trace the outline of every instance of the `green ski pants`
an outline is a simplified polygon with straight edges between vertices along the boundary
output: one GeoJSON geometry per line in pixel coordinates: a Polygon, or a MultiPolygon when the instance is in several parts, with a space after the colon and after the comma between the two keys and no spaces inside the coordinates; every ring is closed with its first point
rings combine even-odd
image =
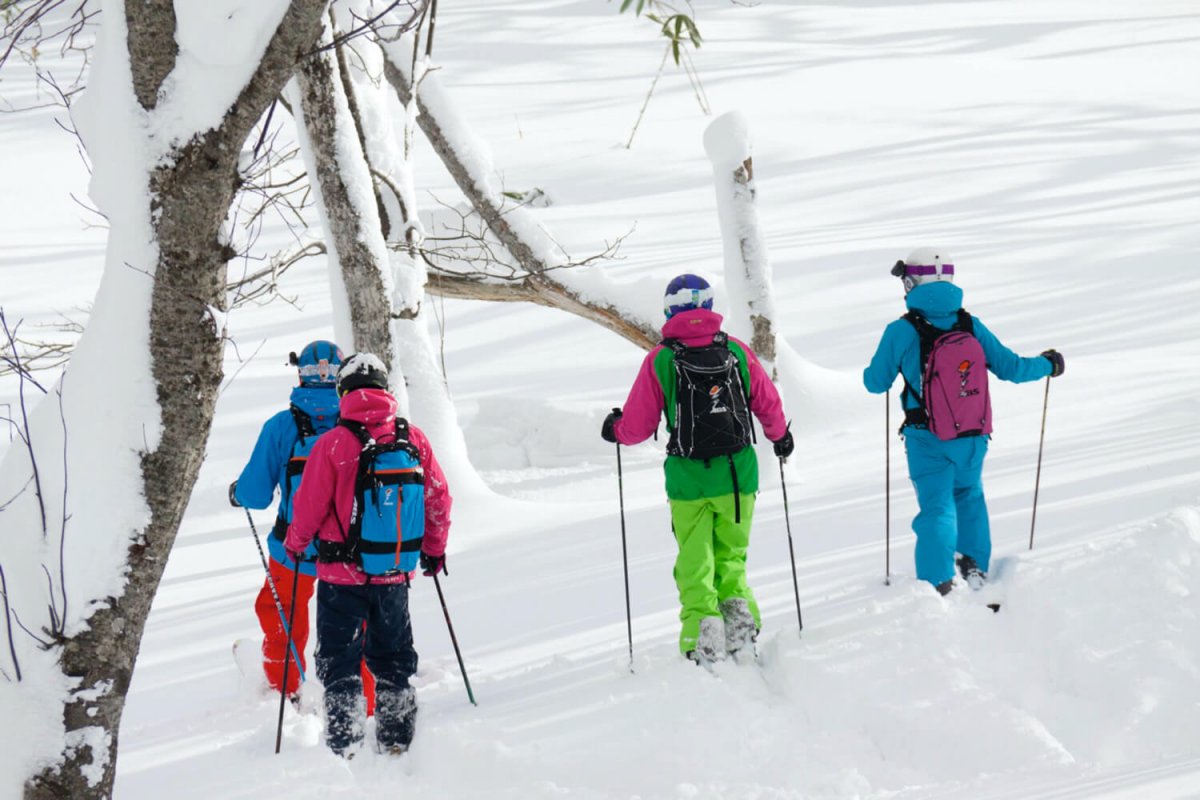
{"type": "Polygon", "coordinates": [[[695,649],[701,618],[721,615],[719,604],[727,599],[737,597],[746,599],[757,625],[761,626],[759,609],[746,580],[746,561],[755,494],[742,494],[740,500],[740,522],[735,522],[734,495],[689,500],[670,500],[672,528],[679,547],[674,573],[681,604],[680,618],[682,623],[680,642],[681,652],[686,653],[695,649]]]}

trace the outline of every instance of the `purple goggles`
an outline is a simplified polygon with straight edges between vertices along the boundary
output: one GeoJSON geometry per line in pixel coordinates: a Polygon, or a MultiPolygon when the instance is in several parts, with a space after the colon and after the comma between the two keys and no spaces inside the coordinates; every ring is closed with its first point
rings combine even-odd
{"type": "MultiPolygon", "coordinates": [[[[917,276],[934,275],[940,274],[936,265],[905,265],[905,274],[917,276]]],[[[940,275],[954,275],[954,264],[942,264],[940,275]]]]}

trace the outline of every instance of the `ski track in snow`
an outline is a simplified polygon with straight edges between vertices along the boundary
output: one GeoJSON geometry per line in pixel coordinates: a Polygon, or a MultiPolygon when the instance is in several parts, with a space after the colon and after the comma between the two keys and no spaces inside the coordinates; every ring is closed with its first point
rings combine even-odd
{"type": "MultiPolygon", "coordinates": [[[[798,443],[786,476],[805,630],[799,636],[778,470],[766,446],[749,569],[765,617],[758,664],[719,664],[712,675],[678,657],[672,540],[662,491],[661,442],[622,450],[634,646],[633,672],[628,661],[615,458],[598,433],[605,412],[623,400],[642,353],[591,324],[543,308],[428,300],[446,313],[446,370],[474,462],[493,493],[457,495],[444,590],[479,707],[469,705],[433,586],[419,581],[411,597],[420,666],[418,738],[405,758],[338,760],[323,747],[319,685],[306,685],[301,712],[286,708],[282,754],[273,756],[278,701],[233,663],[231,643],[258,634],[252,607],[263,573],[243,518],[224,499],[264,419],[282,407],[294,376],[282,361],[310,339],[332,337],[328,280],[315,260],[284,275],[283,290],[301,301],[233,312],[224,386],[205,463],[149,621],[121,729],[116,798],[323,798],[402,793],[405,798],[637,800],[852,798],[1092,799],[1200,797],[1200,356],[1197,346],[1200,111],[1180,76],[1200,72],[1200,19],[1189,2],[1082,1],[864,4],[841,0],[822,6],[772,2],[699,8],[705,42],[695,61],[715,112],[742,110],[753,134],[759,207],[775,273],[785,402],[798,443]],[[976,595],[962,589],[943,599],[912,578],[913,511],[896,411],[860,389],[859,372],[902,302],[885,268],[913,246],[942,243],[956,254],[968,304],[1007,345],[1027,355],[1053,345],[1067,356],[1067,375],[1052,382],[1034,551],[1026,552],[1043,386],[992,384],[997,427],[984,473],[997,556],[1013,559],[1003,581],[976,595]],[[884,585],[884,434],[891,438],[891,585],[884,585]]],[[[722,313],[721,244],[702,116],[683,74],[664,72],[631,151],[622,147],[661,54],[655,29],[598,1],[529,8],[504,0],[447,4],[439,18],[440,81],[488,146],[505,189],[543,188],[551,204],[531,211],[576,258],[637,227],[601,282],[637,309],[656,309],[658,288],[685,269],[712,277],[722,313]]],[[[0,117],[0,144],[19,192],[0,192],[0,305],[31,327],[88,302],[99,281],[104,231],[81,230],[67,190],[83,196],[87,177],[45,111],[0,117]]],[[[13,798],[26,706],[0,681],[0,799],[13,798]]],[[[424,143],[418,145],[417,184],[453,204],[458,194],[424,143]]],[[[12,380],[0,378],[0,410],[16,399],[12,380]]],[[[421,221],[432,232],[440,215],[431,199],[421,221]]],[[[270,513],[255,513],[260,534],[270,529],[270,513]]]]}

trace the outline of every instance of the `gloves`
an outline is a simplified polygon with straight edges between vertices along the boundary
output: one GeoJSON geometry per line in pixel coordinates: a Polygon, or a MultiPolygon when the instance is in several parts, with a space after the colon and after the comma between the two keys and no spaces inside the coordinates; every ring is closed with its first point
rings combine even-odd
{"type": "Polygon", "coordinates": [[[435,556],[421,551],[419,562],[423,575],[433,577],[439,572],[448,575],[448,571],[446,567],[446,557],[444,554],[435,556]]]}
{"type": "Polygon", "coordinates": [[[305,553],[286,550],[287,557],[296,565],[300,565],[306,561],[304,554],[305,553]]]}
{"type": "Polygon", "coordinates": [[[773,446],[774,452],[776,456],[782,459],[789,457],[794,451],[794,440],[790,430],[790,423],[788,428],[785,432],[784,436],[774,441],[773,446]]]}
{"type": "Polygon", "coordinates": [[[228,495],[230,503],[233,507],[242,507],[236,497],[236,493],[237,481],[235,480],[229,485],[228,495]]]}
{"type": "Polygon", "coordinates": [[[1049,361],[1052,367],[1050,377],[1057,377],[1061,375],[1065,372],[1065,361],[1063,356],[1057,351],[1053,349],[1049,349],[1040,354],[1049,361]]]}
{"type": "Polygon", "coordinates": [[[601,437],[606,441],[613,443],[618,443],[614,430],[616,421],[622,417],[622,411],[618,408],[614,408],[606,417],[602,426],[601,437]]]}

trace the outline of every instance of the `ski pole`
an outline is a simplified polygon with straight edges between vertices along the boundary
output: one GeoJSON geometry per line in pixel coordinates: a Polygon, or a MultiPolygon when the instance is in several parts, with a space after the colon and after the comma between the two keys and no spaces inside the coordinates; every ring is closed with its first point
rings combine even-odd
{"type": "Polygon", "coordinates": [[[890,434],[890,390],[885,395],[885,585],[890,585],[890,434]]]}
{"type": "MultiPolygon", "coordinates": [[[[306,679],[305,671],[300,667],[300,659],[290,632],[292,626],[287,622],[280,597],[273,577],[270,572],[269,565],[252,517],[247,507],[245,511],[266,575],[267,583],[273,598],[280,621],[288,638],[291,652],[296,662],[302,684],[306,679]]],[[[294,564],[295,569],[298,575],[300,565],[294,564]]]]}
{"type": "Polygon", "coordinates": [[[779,461],[782,491],[785,513],[785,520],[787,532],[792,572],[799,628],[802,634],[803,628],[800,600],[792,534],[790,524],[790,517],[786,487],[786,482],[784,478],[784,458],[780,457],[779,461]]]}
{"type": "Polygon", "coordinates": [[[1048,403],[1048,396],[1050,384],[1050,378],[1048,375],[1046,382],[1043,411],[1036,472],[1030,536],[1029,550],[1033,549],[1034,534],[1039,490],[1040,486],[1040,479],[1048,403]]]}
{"type": "Polygon", "coordinates": [[[436,573],[432,576],[435,584],[452,643],[454,648],[469,700],[472,704],[477,706],[469,681],[467,673],[448,610],[445,602],[444,595],[436,573]]]}
{"type": "MultiPolygon", "coordinates": [[[[275,746],[275,753],[279,754],[281,749],[282,729],[287,694],[286,689],[288,681],[291,659],[285,658],[285,663],[283,677],[280,688],[280,701],[276,741],[275,746]]],[[[286,630],[289,645],[295,653],[291,634],[296,608],[296,599],[300,573],[299,564],[296,564],[292,590],[292,603],[286,630]]],[[[299,670],[299,663],[297,659],[297,667],[299,670]]]]}
{"type": "Polygon", "coordinates": [[[634,672],[632,637],[631,612],[627,550],[625,517],[623,499],[623,476],[621,458],[620,443],[616,442],[616,447],[621,528],[625,599],[627,614],[627,628],[629,655],[629,665],[630,673],[634,672]]]}

